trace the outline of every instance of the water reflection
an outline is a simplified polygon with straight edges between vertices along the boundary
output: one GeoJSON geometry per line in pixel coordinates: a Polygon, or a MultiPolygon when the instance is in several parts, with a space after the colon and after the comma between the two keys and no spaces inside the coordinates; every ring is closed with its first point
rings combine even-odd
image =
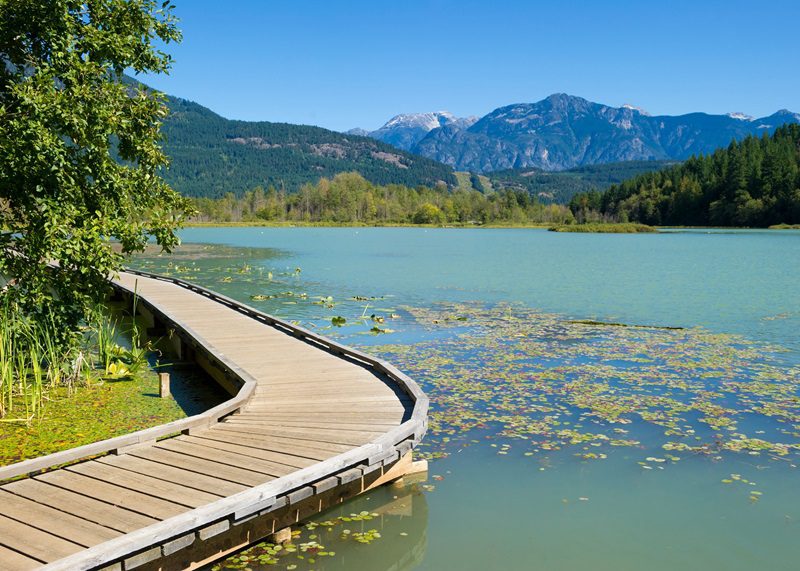
{"type": "Polygon", "coordinates": [[[207,568],[212,570],[239,569],[269,569],[294,570],[403,571],[417,568],[424,560],[427,548],[428,505],[420,482],[407,480],[381,487],[360,496],[355,502],[348,502],[322,513],[310,523],[300,528],[300,534],[294,538],[288,549],[284,548],[275,555],[267,555],[272,545],[262,543],[207,568]],[[356,538],[366,536],[373,537],[369,543],[360,543],[356,538]],[[355,504],[360,512],[352,513],[355,504]],[[290,552],[295,547],[298,551],[290,552]]]}

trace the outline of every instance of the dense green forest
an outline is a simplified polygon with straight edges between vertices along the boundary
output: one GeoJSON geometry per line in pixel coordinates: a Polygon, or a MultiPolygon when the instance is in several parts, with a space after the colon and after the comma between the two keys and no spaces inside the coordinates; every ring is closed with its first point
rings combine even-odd
{"type": "Polygon", "coordinates": [[[604,192],[587,192],[576,195],[570,202],[570,208],[579,221],[634,221],[652,225],[729,226],[763,227],[782,223],[795,224],[800,222],[800,125],[786,125],[777,129],[772,136],[750,137],[707,155],[692,157],[681,165],[641,175],[610,188],[604,192]]]}
{"type": "Polygon", "coordinates": [[[164,149],[171,161],[170,168],[164,172],[164,179],[184,196],[219,198],[230,192],[240,197],[245,190],[259,186],[295,191],[306,183],[314,183],[322,177],[331,177],[341,172],[358,171],[373,184],[435,185],[440,181],[453,187],[456,183],[452,169],[438,162],[402,151],[370,138],[344,134],[317,127],[281,123],[237,121],[225,119],[197,103],[168,96],[170,112],[163,125],[164,149]]]}
{"type": "Polygon", "coordinates": [[[574,217],[566,206],[552,204],[546,205],[530,197],[527,191],[506,190],[484,194],[475,190],[458,189],[452,192],[443,183],[434,188],[422,187],[412,188],[397,184],[375,185],[356,172],[339,174],[330,179],[324,177],[315,184],[305,184],[296,192],[290,193],[272,186],[267,188],[257,187],[238,197],[230,193],[220,199],[194,198],[194,204],[198,211],[195,222],[291,222],[347,224],[497,224],[570,223],[574,217]]]}
{"type": "Polygon", "coordinates": [[[544,202],[553,202],[566,205],[575,194],[595,190],[602,190],[643,173],[659,170],[676,164],[676,161],[628,161],[622,162],[584,166],[562,171],[548,171],[532,168],[503,170],[485,174],[495,189],[527,190],[531,195],[544,202]]]}

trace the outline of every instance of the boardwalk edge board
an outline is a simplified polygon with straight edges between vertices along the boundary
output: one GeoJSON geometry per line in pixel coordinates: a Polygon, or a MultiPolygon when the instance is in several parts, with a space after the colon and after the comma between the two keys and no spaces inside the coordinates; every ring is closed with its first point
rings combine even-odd
{"type": "MultiPolygon", "coordinates": [[[[188,535],[202,537],[205,530],[213,526],[227,529],[257,516],[266,514],[331,488],[333,479],[342,485],[393,465],[416,446],[427,430],[428,398],[414,381],[390,364],[301,327],[266,314],[223,295],[179,279],[136,270],[124,270],[129,274],[171,283],[200,295],[339,357],[356,363],[386,377],[415,403],[409,419],[367,443],[289,474],[99,544],[43,566],[47,570],[81,570],[98,568],[159,548],[164,556],[169,555],[176,541],[184,542],[188,535]]],[[[238,392],[225,402],[203,413],[155,427],[0,468],[0,482],[53,468],[110,452],[121,454],[132,447],[150,444],[156,440],[212,425],[244,407],[255,394],[257,381],[189,327],[171,316],[167,308],[155,305],[129,287],[114,281],[116,290],[129,296],[137,294],[137,301],[166,327],[175,331],[183,342],[192,347],[238,386],[238,392]]]]}

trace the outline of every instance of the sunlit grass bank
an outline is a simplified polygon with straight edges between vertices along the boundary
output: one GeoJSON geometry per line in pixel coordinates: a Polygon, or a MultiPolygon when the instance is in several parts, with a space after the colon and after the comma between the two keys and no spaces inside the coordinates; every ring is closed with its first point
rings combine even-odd
{"type": "Polygon", "coordinates": [[[0,422],[0,466],[122,435],[182,418],[186,415],[173,399],[160,399],[158,389],[159,383],[157,374],[148,368],[122,380],[95,380],[70,392],[66,387],[58,387],[49,391],[40,416],[30,422],[0,422]]]}

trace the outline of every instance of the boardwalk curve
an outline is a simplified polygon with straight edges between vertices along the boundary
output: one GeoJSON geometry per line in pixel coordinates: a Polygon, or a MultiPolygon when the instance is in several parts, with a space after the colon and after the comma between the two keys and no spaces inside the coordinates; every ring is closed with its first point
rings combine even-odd
{"type": "Polygon", "coordinates": [[[153,334],[166,337],[183,360],[194,360],[232,394],[231,399],[202,414],[124,436],[0,468],[0,481],[29,476],[0,486],[0,566],[4,569],[112,569],[157,568],[175,568],[198,565],[203,556],[217,556],[381,483],[402,475],[412,449],[426,432],[428,399],[415,383],[392,365],[201,287],[176,279],[130,270],[114,281],[119,294],[137,307],[153,334]]]}

